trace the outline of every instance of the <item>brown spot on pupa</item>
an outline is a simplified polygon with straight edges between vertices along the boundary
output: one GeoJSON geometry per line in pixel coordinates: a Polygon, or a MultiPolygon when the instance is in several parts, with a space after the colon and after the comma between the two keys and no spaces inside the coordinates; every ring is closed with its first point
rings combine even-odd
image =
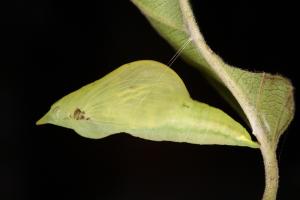
{"type": "Polygon", "coordinates": [[[136,85],[131,85],[130,84],[129,89],[135,89],[136,87],[136,85]]]}
{"type": "Polygon", "coordinates": [[[185,108],[190,108],[190,106],[184,103],[181,105],[185,108]]]}
{"type": "Polygon", "coordinates": [[[84,117],[85,113],[85,112],[80,110],[78,107],[74,112],[73,117],[73,118],[77,120],[81,120],[85,119],[85,115],[84,117]]]}

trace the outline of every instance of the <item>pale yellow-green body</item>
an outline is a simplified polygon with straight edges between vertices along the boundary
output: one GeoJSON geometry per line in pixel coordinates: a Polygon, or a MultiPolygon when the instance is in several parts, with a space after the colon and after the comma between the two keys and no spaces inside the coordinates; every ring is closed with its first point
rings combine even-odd
{"type": "Polygon", "coordinates": [[[49,123],[73,129],[79,134],[85,137],[92,138],[102,138],[116,133],[125,132],[137,137],[157,141],[164,141],[185,142],[197,144],[220,144],[258,147],[258,144],[252,141],[246,130],[239,124],[222,111],[218,109],[191,99],[189,94],[184,84],[177,74],[168,67],[158,62],[145,60],[130,63],[120,67],[104,77],[64,97],[54,104],[49,111],[37,124],[49,123]]]}

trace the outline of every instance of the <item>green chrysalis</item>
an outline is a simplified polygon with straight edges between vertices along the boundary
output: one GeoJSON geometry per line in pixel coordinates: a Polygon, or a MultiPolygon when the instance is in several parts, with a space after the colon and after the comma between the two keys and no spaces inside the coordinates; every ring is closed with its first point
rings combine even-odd
{"type": "Polygon", "coordinates": [[[191,99],[189,94],[183,82],[177,74],[167,66],[155,61],[146,60],[129,63],[122,66],[100,79],[79,89],[67,95],[52,105],[50,111],[37,122],[38,125],[48,123],[72,129],[76,131],[79,135],[90,138],[102,138],[116,133],[125,132],[137,137],[157,141],[165,141],[184,142],[196,144],[217,144],[245,146],[257,148],[259,145],[251,140],[250,136],[244,128],[221,110],[191,99]]]}

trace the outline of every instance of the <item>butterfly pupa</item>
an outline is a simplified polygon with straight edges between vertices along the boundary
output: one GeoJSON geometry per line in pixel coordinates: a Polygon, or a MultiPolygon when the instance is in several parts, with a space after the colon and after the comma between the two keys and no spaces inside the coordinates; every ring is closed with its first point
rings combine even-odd
{"type": "Polygon", "coordinates": [[[86,137],[96,139],[106,137],[113,134],[124,132],[136,137],[156,141],[164,141],[183,142],[195,144],[213,144],[246,146],[254,148],[258,148],[258,144],[252,140],[246,129],[221,110],[200,102],[193,100],[180,77],[170,68],[159,62],[148,60],[144,60],[126,64],[113,71],[102,78],[79,89],[65,96],[52,105],[48,113],[37,122],[38,125],[48,123],[72,129],[80,135],[86,137]]]}

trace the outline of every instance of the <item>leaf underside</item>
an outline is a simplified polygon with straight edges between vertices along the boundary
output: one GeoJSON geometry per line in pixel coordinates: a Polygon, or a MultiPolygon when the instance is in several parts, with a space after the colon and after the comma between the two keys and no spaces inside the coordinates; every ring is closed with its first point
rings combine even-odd
{"type": "MultiPolygon", "coordinates": [[[[274,75],[264,72],[256,73],[240,69],[229,65],[225,63],[216,55],[212,52],[209,52],[220,61],[222,70],[224,70],[223,77],[220,76],[216,70],[209,65],[205,58],[197,49],[194,40],[183,50],[182,54],[183,58],[203,73],[216,86],[219,91],[240,114],[243,118],[244,114],[251,123],[255,117],[255,121],[261,127],[270,145],[274,148],[276,148],[280,135],[284,132],[293,118],[294,114],[294,105],[293,88],[289,80],[279,75],[274,75]],[[224,88],[228,88],[229,92],[224,92],[224,88]],[[243,113],[238,109],[243,108],[243,113]],[[225,79],[231,81],[229,83],[225,79]],[[233,98],[237,99],[234,102],[233,98]]],[[[131,0],[136,5],[162,37],[166,39],[175,49],[179,49],[190,37],[190,31],[184,23],[185,20],[182,15],[179,0],[131,0]]],[[[254,132],[256,124],[250,123],[254,132]]]]}

